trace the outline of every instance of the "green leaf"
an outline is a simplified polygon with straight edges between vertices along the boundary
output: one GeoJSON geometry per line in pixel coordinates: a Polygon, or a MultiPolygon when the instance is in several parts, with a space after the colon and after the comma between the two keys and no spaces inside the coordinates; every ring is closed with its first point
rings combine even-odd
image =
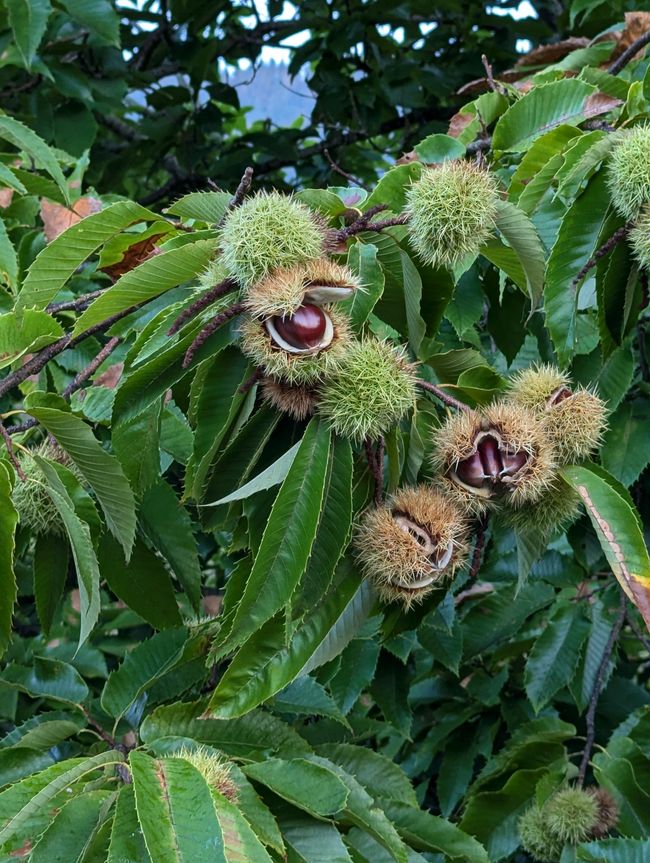
{"type": "Polygon", "coordinates": [[[338,777],[336,773],[319,764],[300,758],[285,760],[273,758],[261,763],[246,765],[242,768],[248,777],[262,784],[293,805],[316,817],[327,817],[339,812],[345,807],[349,795],[345,785],[338,777]]]}
{"type": "Polygon", "coordinates": [[[563,219],[547,265],[546,284],[544,293],[546,321],[560,364],[565,366],[575,353],[577,345],[577,309],[580,286],[572,288],[572,281],[596,249],[603,224],[607,216],[609,197],[605,176],[601,173],[589,183],[588,187],[568,211],[563,219]]]}
{"type": "Polygon", "coordinates": [[[60,711],[46,711],[30,718],[15,728],[0,740],[0,747],[20,746],[47,751],[69,737],[75,734],[85,726],[85,720],[78,714],[60,711]]]}
{"type": "Polygon", "coordinates": [[[298,442],[279,458],[251,480],[232,493],[212,503],[204,504],[204,506],[218,506],[238,500],[243,500],[260,491],[267,490],[282,483],[286,477],[302,443],[298,442]]]}
{"type": "Polygon", "coordinates": [[[412,847],[419,850],[443,854],[448,861],[459,860],[465,863],[491,863],[484,848],[477,840],[452,823],[418,808],[403,803],[390,801],[384,807],[387,815],[395,825],[402,838],[412,847]]]}
{"type": "Polygon", "coordinates": [[[16,290],[18,281],[18,261],[16,251],[8,235],[4,221],[0,218],[0,283],[7,285],[12,290],[16,290]]]}
{"type": "Polygon", "coordinates": [[[561,153],[572,139],[581,134],[577,129],[571,126],[562,125],[545,133],[536,140],[521,159],[511,179],[508,191],[509,200],[517,204],[521,195],[534,179],[549,163],[553,159],[561,153]]]}
{"type": "Polygon", "coordinates": [[[49,16],[52,10],[49,0],[6,0],[6,7],[9,17],[9,22],[13,32],[16,44],[26,67],[30,69],[38,48],[45,33],[49,16]]]}
{"type": "Polygon", "coordinates": [[[105,451],[94,435],[90,427],[81,419],[67,412],[47,406],[47,401],[40,407],[34,393],[32,399],[26,402],[26,410],[40,422],[68,454],[95,493],[104,513],[108,527],[121,544],[128,559],[134,542],[136,522],[134,495],[117,459],[105,451]]]}
{"type": "Polygon", "coordinates": [[[0,845],[4,845],[15,835],[38,813],[43,812],[57,796],[79,779],[87,774],[112,764],[120,763],[124,760],[123,755],[115,750],[110,750],[88,758],[74,759],[57,764],[16,785],[12,786],[0,795],[0,823],[5,824],[0,832],[0,845]]]}
{"type": "Polygon", "coordinates": [[[99,570],[89,525],[80,519],[75,510],[71,499],[53,464],[34,454],[35,460],[47,479],[47,483],[44,487],[58,511],[65,527],[72,551],[78,581],[80,596],[80,611],[81,621],[79,639],[79,646],[87,639],[97,620],[100,608],[99,587],[100,579],[99,570]]]}
{"type": "Polygon", "coordinates": [[[168,208],[167,212],[185,219],[192,219],[204,221],[215,225],[219,224],[226,213],[232,196],[226,192],[205,191],[187,194],[176,201],[168,208]]]}
{"type": "Polygon", "coordinates": [[[320,716],[330,718],[349,728],[348,724],[334,700],[322,684],[312,677],[308,676],[303,676],[297,678],[287,686],[273,699],[272,704],[274,711],[283,714],[295,714],[301,716],[320,716]]]}
{"type": "Polygon", "coordinates": [[[36,698],[42,697],[74,704],[79,704],[85,701],[89,693],[88,688],[83,679],[73,666],[59,660],[36,656],[31,667],[12,664],[7,666],[2,675],[2,679],[7,683],[36,698]]]}
{"type": "Polygon", "coordinates": [[[371,796],[385,798],[391,801],[418,808],[419,805],[411,782],[401,768],[389,758],[366,747],[345,743],[327,743],[317,747],[316,753],[336,763],[359,782],[371,796]]]}
{"type": "Polygon", "coordinates": [[[130,761],[138,818],[150,857],[158,863],[228,863],[224,850],[223,836],[217,818],[209,787],[199,772],[189,762],[179,758],[168,758],[156,760],[140,752],[135,751],[130,754],[130,761]]]}
{"type": "Polygon", "coordinates": [[[637,399],[630,402],[624,402],[609,419],[609,426],[605,436],[602,452],[602,464],[606,470],[628,487],[634,483],[650,461],[650,441],[647,432],[650,422],[650,406],[647,401],[637,399]]]}
{"type": "Polygon", "coordinates": [[[525,213],[509,201],[499,200],[497,204],[496,226],[508,244],[517,255],[525,275],[528,295],[533,309],[537,307],[543,291],[545,259],[542,243],[533,224],[525,213]]]}
{"type": "Polygon", "coordinates": [[[267,852],[239,808],[238,804],[232,802],[217,791],[212,790],[213,801],[217,816],[223,835],[225,847],[225,856],[228,861],[242,861],[242,863],[273,863],[272,859],[267,852]]]}
{"type": "Polygon", "coordinates": [[[164,557],[182,586],[193,608],[198,608],[200,599],[201,575],[201,568],[199,563],[197,545],[193,530],[193,523],[187,510],[178,499],[174,490],[165,480],[160,479],[157,484],[151,487],[144,496],[139,511],[139,518],[141,529],[153,548],[164,557]]]}
{"type": "Polygon", "coordinates": [[[288,725],[268,712],[254,711],[241,718],[230,720],[202,719],[207,705],[206,700],[192,703],[179,703],[157,708],[154,712],[146,717],[140,728],[140,735],[143,742],[149,744],[158,739],[171,736],[186,737],[212,746],[232,756],[255,759],[269,753],[292,757],[310,751],[308,744],[288,725]]]}
{"type": "Polygon", "coordinates": [[[49,753],[25,747],[18,746],[0,750],[0,787],[11,785],[52,765],[55,761],[49,753]]]}
{"type": "MultiPolygon", "coordinates": [[[[602,661],[613,626],[613,622],[605,615],[603,605],[600,600],[596,600],[590,609],[591,620],[588,638],[585,644],[583,655],[577,671],[573,678],[569,683],[569,688],[578,708],[582,712],[586,709],[592,696],[602,661]]],[[[603,684],[607,682],[609,672],[614,664],[614,659],[610,659],[609,667],[603,678],[603,684]]]]}
{"type": "MultiPolygon", "coordinates": [[[[278,692],[298,676],[335,629],[360,592],[359,579],[352,578],[337,585],[313,610],[295,630],[290,642],[286,644],[282,622],[276,619],[271,620],[249,639],[236,655],[221,678],[210,702],[210,709],[217,717],[226,719],[242,715],[278,692]]],[[[339,650],[343,649],[343,643],[339,639],[339,650]]],[[[348,630],[348,640],[353,636],[348,630]]]]}
{"type": "Polygon", "coordinates": [[[119,20],[118,15],[109,0],[62,0],[63,4],[72,18],[89,30],[107,44],[120,48],[119,27],[119,20]]]}
{"type": "Polygon", "coordinates": [[[127,422],[120,422],[112,427],[112,448],[135,494],[140,497],[156,482],[161,472],[160,456],[161,419],[164,401],[161,397],[140,414],[127,422]]]}
{"type": "Polygon", "coordinates": [[[30,856],[30,863],[71,863],[80,859],[90,836],[97,824],[102,806],[110,793],[106,791],[91,791],[72,798],[54,817],[50,825],[37,841],[30,856]]]}
{"type": "Polygon", "coordinates": [[[19,319],[14,312],[0,315],[0,369],[12,364],[16,360],[28,353],[34,353],[44,347],[57,341],[64,333],[62,326],[48,314],[41,311],[29,310],[19,319]]]}
{"type": "Polygon", "coordinates": [[[352,863],[352,860],[335,825],[303,816],[295,810],[282,816],[281,824],[283,836],[291,853],[287,858],[294,863],[352,863]]]}
{"type": "Polygon", "coordinates": [[[415,146],[414,150],[419,160],[426,164],[433,164],[443,162],[450,159],[459,159],[465,157],[465,146],[455,138],[446,134],[433,134],[428,136],[415,146]]]}
{"type": "Polygon", "coordinates": [[[132,306],[140,305],[181,284],[190,280],[203,270],[213,257],[216,247],[216,240],[199,240],[158,254],[146,260],[120,277],[116,283],[95,300],[79,318],[73,331],[73,336],[77,336],[94,325],[132,306]]]}
{"type": "Polygon", "coordinates": [[[182,619],[177,605],[175,592],[169,575],[160,557],[148,548],[140,541],[136,541],[131,558],[128,565],[124,560],[120,547],[106,534],[102,537],[98,554],[101,572],[113,592],[134,611],[155,628],[162,629],[182,625],[182,619]]]}
{"type": "Polygon", "coordinates": [[[17,589],[14,571],[15,533],[18,520],[18,515],[12,500],[12,480],[8,468],[4,462],[0,462],[0,656],[5,652],[11,638],[13,609],[17,596],[17,589]]]}
{"type": "Polygon", "coordinates": [[[119,791],[109,844],[107,863],[150,863],[150,859],[145,846],[143,834],[137,816],[133,785],[125,785],[119,791]]]}
{"type": "Polygon", "coordinates": [[[558,605],[546,628],[535,642],[526,662],[525,677],[526,692],[536,712],[546,705],[560,689],[571,681],[578,663],[583,645],[589,633],[589,624],[583,615],[580,603],[564,603],[558,605]]]}
{"type": "Polygon", "coordinates": [[[349,315],[353,327],[357,333],[361,330],[371,312],[383,293],[385,282],[383,270],[379,262],[377,246],[371,243],[367,244],[356,242],[350,248],[348,255],[348,266],[358,275],[361,285],[361,290],[357,290],[352,297],[338,306],[349,315]]]}
{"type": "Polygon", "coordinates": [[[400,249],[402,269],[404,297],[406,312],[409,345],[412,351],[417,355],[426,331],[426,326],[420,311],[422,299],[422,280],[418,271],[409,255],[400,249]]]}
{"type": "Polygon", "coordinates": [[[36,536],[33,560],[34,591],[37,612],[40,624],[45,634],[49,634],[55,615],[63,594],[68,571],[69,555],[69,545],[65,539],[56,535],[48,534],[36,536]]]}
{"type": "Polygon", "coordinates": [[[561,469],[561,475],[579,494],[584,504],[608,562],[620,585],[631,600],[639,609],[646,624],[650,629],[650,559],[639,524],[639,518],[630,505],[604,477],[605,472],[599,469],[598,473],[586,466],[571,466],[561,469]]]}
{"type": "Polygon", "coordinates": [[[110,715],[117,719],[121,718],[138,697],[181,660],[188,638],[188,631],[182,628],[164,630],[154,635],[134,648],[131,652],[126,655],[121,665],[111,673],[104,687],[101,697],[102,708],[110,715]]]}
{"type": "Polygon", "coordinates": [[[135,222],[158,219],[156,214],[132,202],[124,201],[116,203],[97,213],[88,216],[70,227],[41,251],[31,266],[23,284],[15,309],[18,316],[27,308],[44,309],[54,298],[81,264],[102,245],[122,230],[135,222]]]}
{"type": "Polygon", "coordinates": [[[231,649],[241,644],[288,602],[305,569],[314,540],[320,515],[324,484],[328,463],[331,434],[325,424],[312,419],[306,431],[295,459],[273,505],[251,573],[233,619],[232,628],[224,649],[231,649]]]}
{"type": "Polygon", "coordinates": [[[199,381],[199,390],[195,397],[193,413],[195,429],[193,451],[187,466],[185,478],[185,497],[201,500],[203,496],[203,491],[212,462],[237,414],[245,397],[239,389],[250,375],[250,369],[248,361],[236,347],[228,347],[211,361],[207,361],[208,367],[205,373],[196,379],[199,381]]]}
{"type": "Polygon", "coordinates": [[[585,843],[578,846],[577,851],[577,860],[589,863],[646,863],[650,854],[650,840],[636,839],[615,838],[585,843]]]}
{"type": "Polygon", "coordinates": [[[514,151],[521,152],[527,150],[539,136],[560,125],[577,125],[590,115],[589,97],[597,93],[597,88],[577,78],[560,80],[535,87],[509,107],[507,111],[497,120],[492,139],[492,146],[494,151],[514,151]]]}
{"type": "Polygon", "coordinates": [[[160,398],[171,387],[188,374],[207,357],[217,353],[235,340],[237,333],[237,320],[235,319],[217,330],[203,345],[197,352],[190,366],[186,369],[182,366],[184,355],[200,329],[200,323],[170,347],[159,351],[149,360],[130,373],[120,386],[116,396],[113,413],[113,425],[131,420],[160,398]]]}
{"type": "Polygon", "coordinates": [[[647,838],[650,831],[650,798],[648,780],[650,773],[650,762],[635,742],[626,737],[618,736],[609,741],[606,750],[593,757],[595,777],[598,783],[614,794],[620,809],[620,815],[617,826],[620,832],[629,837],[647,838]]]}
{"type": "Polygon", "coordinates": [[[422,170],[422,165],[417,162],[394,166],[383,175],[366,201],[364,209],[368,209],[378,204],[385,203],[395,213],[400,213],[406,204],[406,192],[411,183],[420,177],[422,170]]]}

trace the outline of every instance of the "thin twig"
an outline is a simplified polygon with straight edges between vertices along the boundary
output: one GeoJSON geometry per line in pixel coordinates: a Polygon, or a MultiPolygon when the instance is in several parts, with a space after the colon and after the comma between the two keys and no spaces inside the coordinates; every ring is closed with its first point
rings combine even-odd
{"type": "Polygon", "coordinates": [[[613,249],[621,240],[625,238],[633,226],[633,222],[628,222],[615,231],[609,239],[599,248],[594,253],[577,274],[571,282],[571,289],[575,289],[583,280],[592,268],[596,266],[599,260],[613,249]]]}
{"type": "Polygon", "coordinates": [[[586,716],[587,733],[577,780],[577,786],[581,788],[584,783],[596,736],[596,712],[599,699],[603,689],[607,668],[617,639],[625,621],[627,610],[627,603],[625,594],[621,591],[620,609],[611,631],[599,665],[586,716]]]}
{"type": "Polygon", "coordinates": [[[334,171],[346,179],[354,185],[362,188],[366,188],[364,184],[356,177],[343,169],[332,157],[328,148],[326,148],[322,151],[325,157],[333,171],[334,171]]]}
{"type": "Polygon", "coordinates": [[[449,395],[440,387],[427,381],[421,380],[417,380],[416,385],[431,393],[443,403],[452,408],[466,412],[472,412],[472,410],[469,406],[449,395]]]}
{"type": "Polygon", "coordinates": [[[79,311],[83,310],[95,299],[104,293],[105,289],[101,289],[83,295],[72,300],[54,304],[49,304],[46,308],[47,313],[54,314],[63,311],[72,310],[79,311]]]}
{"type": "Polygon", "coordinates": [[[650,29],[631,44],[608,68],[608,73],[612,75],[617,75],[635,56],[641,49],[650,43],[650,29]]]}
{"type": "Polygon", "coordinates": [[[121,339],[113,336],[86,367],[78,373],[74,379],[64,390],[62,394],[63,398],[69,398],[75,391],[79,389],[88,378],[94,373],[121,342],[121,339]]]}
{"type": "Polygon", "coordinates": [[[627,621],[634,634],[646,651],[650,654],[650,639],[646,637],[638,626],[632,615],[628,609],[627,614],[627,621]]]}
{"type": "Polygon", "coordinates": [[[254,169],[250,166],[246,167],[246,168],[238,186],[228,205],[228,209],[232,209],[236,208],[242,204],[244,199],[250,188],[253,180],[254,169]]]}
{"type": "Polygon", "coordinates": [[[196,353],[207,340],[212,333],[227,321],[244,311],[245,307],[243,303],[237,302],[217,315],[207,324],[202,328],[188,348],[185,354],[182,365],[183,369],[187,369],[190,365],[196,353]]]}
{"type": "Polygon", "coordinates": [[[239,388],[238,392],[244,394],[248,393],[252,387],[264,377],[264,371],[261,367],[257,367],[241,386],[239,388]]]}
{"type": "Polygon", "coordinates": [[[404,225],[408,220],[408,214],[404,213],[397,216],[375,222],[370,222],[366,219],[360,218],[350,225],[337,231],[335,236],[336,242],[343,242],[352,236],[366,231],[373,232],[380,232],[389,227],[404,225]]]}
{"type": "Polygon", "coordinates": [[[485,546],[486,533],[488,524],[488,515],[482,517],[479,521],[476,532],[475,543],[469,573],[469,579],[474,580],[477,576],[483,561],[483,554],[485,546]]]}
{"type": "Polygon", "coordinates": [[[174,321],[166,334],[170,336],[178,332],[183,325],[213,303],[217,299],[238,287],[233,279],[228,278],[214,286],[204,293],[195,301],[183,310],[174,321]]]}
{"type": "Polygon", "coordinates": [[[4,440],[7,450],[8,456],[18,475],[21,480],[26,481],[27,478],[15,454],[12,441],[9,432],[0,420],[0,434],[4,440]]]}
{"type": "Polygon", "coordinates": [[[494,92],[504,94],[506,89],[501,85],[496,83],[494,79],[492,66],[489,62],[486,55],[484,53],[481,57],[482,64],[485,70],[487,82],[490,89],[494,92]]]}

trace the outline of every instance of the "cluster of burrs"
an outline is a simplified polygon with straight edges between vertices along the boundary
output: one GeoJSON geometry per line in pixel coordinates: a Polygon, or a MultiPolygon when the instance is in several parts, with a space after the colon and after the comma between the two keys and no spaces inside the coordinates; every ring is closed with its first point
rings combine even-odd
{"type": "Polygon", "coordinates": [[[476,410],[466,409],[453,414],[433,433],[433,482],[401,490],[383,504],[365,512],[356,533],[356,551],[363,570],[385,600],[401,600],[407,607],[450,579],[458,567],[466,562],[472,520],[482,522],[489,513],[516,529],[533,528],[544,538],[569,525],[579,513],[580,498],[560,477],[559,470],[566,465],[585,459],[599,444],[605,426],[606,406],[594,392],[581,387],[572,390],[568,376],[549,365],[521,371],[511,379],[509,391],[503,398],[476,410]]]}
{"type": "Polygon", "coordinates": [[[522,846],[538,863],[560,863],[566,846],[575,846],[583,842],[603,839],[615,828],[619,817],[619,811],[615,800],[607,790],[597,787],[582,788],[575,786],[562,788],[540,804],[534,803],[519,820],[519,829],[522,846]]]}

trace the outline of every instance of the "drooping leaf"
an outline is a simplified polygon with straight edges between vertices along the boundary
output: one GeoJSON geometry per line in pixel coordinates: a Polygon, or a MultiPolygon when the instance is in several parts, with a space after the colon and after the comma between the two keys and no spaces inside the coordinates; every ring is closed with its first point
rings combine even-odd
{"type": "Polygon", "coordinates": [[[339,812],[345,807],[349,795],[345,785],[335,773],[320,764],[315,764],[303,758],[294,758],[288,760],[272,759],[256,764],[247,765],[243,769],[248,777],[264,785],[284,799],[301,809],[316,817],[327,817],[339,812]]]}
{"type": "Polygon", "coordinates": [[[533,309],[537,307],[543,291],[545,258],[541,241],[533,224],[525,213],[514,205],[507,201],[498,200],[496,226],[518,257],[526,278],[528,295],[533,309]]]}
{"type": "Polygon", "coordinates": [[[26,67],[31,68],[36,52],[45,33],[49,16],[52,10],[49,0],[6,0],[6,7],[16,43],[26,67]]]}
{"type": "Polygon", "coordinates": [[[5,462],[0,462],[0,603],[0,655],[5,651],[11,637],[13,610],[17,595],[17,589],[14,570],[15,532],[18,521],[18,514],[12,502],[12,478],[5,462]]]}
{"type": "Polygon", "coordinates": [[[73,19],[86,27],[104,42],[119,48],[120,44],[119,33],[119,19],[116,11],[108,0],[62,0],[63,4],[73,19]]]}
{"type": "Polygon", "coordinates": [[[27,693],[33,697],[42,697],[74,704],[79,704],[85,701],[89,693],[88,687],[81,676],[72,665],[58,660],[45,657],[35,656],[31,667],[13,664],[7,666],[2,675],[2,679],[7,683],[27,693]]]}
{"type": "Polygon", "coordinates": [[[39,837],[30,856],[31,863],[69,863],[80,858],[87,844],[90,835],[97,824],[101,808],[111,792],[105,791],[92,791],[72,798],[55,816],[46,831],[39,837]]]}

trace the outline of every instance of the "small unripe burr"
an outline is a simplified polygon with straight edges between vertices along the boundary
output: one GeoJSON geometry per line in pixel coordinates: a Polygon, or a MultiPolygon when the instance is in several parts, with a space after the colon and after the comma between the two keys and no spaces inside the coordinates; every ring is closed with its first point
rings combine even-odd
{"type": "Polygon", "coordinates": [[[610,154],[608,169],[608,180],[612,203],[619,214],[628,220],[636,219],[644,205],[650,203],[650,123],[645,123],[618,132],[616,142],[610,154]]]}
{"type": "Polygon", "coordinates": [[[233,278],[244,288],[248,288],[274,270],[291,267],[322,257],[324,247],[325,231],[317,218],[304,204],[292,197],[273,192],[262,191],[245,200],[242,205],[229,212],[220,231],[221,260],[228,275],[233,278]]]}
{"type": "Polygon", "coordinates": [[[366,439],[375,440],[395,426],[414,405],[416,396],[414,371],[401,352],[387,343],[368,336],[362,341],[352,342],[320,389],[319,402],[319,411],[339,435],[361,443],[366,439]]]}
{"type": "Polygon", "coordinates": [[[424,169],[420,179],[415,182],[407,192],[407,209],[410,240],[418,256],[425,262],[434,266],[454,267],[470,255],[475,255],[494,232],[498,198],[496,182],[492,174],[467,161],[446,161],[435,167],[424,169]]]}
{"type": "Polygon", "coordinates": [[[512,404],[529,408],[537,413],[556,451],[558,464],[564,465],[586,458],[599,447],[606,425],[607,409],[605,404],[596,393],[583,387],[573,387],[568,376],[552,366],[540,365],[520,372],[511,379],[508,399],[512,404]]]}
{"type": "Polygon", "coordinates": [[[563,843],[554,836],[550,834],[543,810],[533,804],[519,820],[519,831],[522,848],[538,863],[559,863],[563,848],[563,843]]]}
{"type": "Polygon", "coordinates": [[[541,536],[550,538],[555,534],[565,531],[579,516],[581,508],[581,498],[571,487],[560,478],[555,476],[542,496],[535,502],[516,508],[503,509],[499,514],[499,518],[508,526],[521,531],[526,531],[532,527],[541,536]]]}
{"type": "Polygon", "coordinates": [[[645,204],[635,224],[634,228],[630,231],[629,238],[634,255],[639,265],[643,269],[650,269],[650,204],[645,204]]]}
{"type": "MultiPolygon", "coordinates": [[[[46,487],[47,481],[43,472],[33,457],[32,452],[23,452],[17,458],[26,479],[17,479],[12,494],[13,502],[19,516],[20,523],[37,534],[50,534],[61,535],[65,533],[65,526],[60,514],[46,487]]],[[[65,451],[56,445],[46,442],[33,449],[33,454],[65,466],[74,473],[77,478],[81,479],[80,473],[65,451]]]]}
{"type": "Polygon", "coordinates": [[[208,785],[220,793],[232,802],[237,802],[238,788],[231,775],[231,771],[228,761],[219,754],[204,746],[198,746],[194,748],[184,747],[168,756],[182,759],[190,763],[203,777],[208,785]]]}
{"type": "Polygon", "coordinates": [[[303,264],[297,264],[288,268],[276,269],[250,287],[246,292],[244,301],[247,308],[253,316],[264,319],[274,316],[289,316],[295,313],[298,308],[305,304],[323,306],[349,298],[359,289],[359,281],[349,268],[335,263],[326,258],[321,257],[303,264]]]}
{"type": "Polygon", "coordinates": [[[577,787],[569,787],[559,791],[546,801],[544,808],[544,813],[549,832],[563,844],[569,843],[574,844],[585,841],[591,837],[591,832],[598,820],[598,806],[595,796],[582,789],[577,787]]]}
{"type": "Polygon", "coordinates": [[[320,307],[307,304],[298,308],[293,316],[275,316],[262,320],[249,316],[245,317],[240,326],[240,346],[243,353],[247,356],[270,377],[292,384],[312,384],[333,371],[344,357],[352,342],[347,316],[332,307],[320,307]]]}
{"type": "Polygon", "coordinates": [[[296,421],[303,421],[313,414],[316,408],[317,400],[317,395],[313,387],[307,385],[293,384],[267,377],[262,384],[262,393],[265,401],[281,412],[286,414],[296,421]]]}
{"type": "Polygon", "coordinates": [[[399,601],[408,607],[415,602],[420,601],[431,591],[451,578],[458,567],[466,561],[468,526],[462,511],[438,490],[428,484],[401,489],[384,505],[367,510],[362,517],[356,532],[354,544],[357,558],[365,577],[372,583],[384,601],[399,601]]]}
{"type": "Polygon", "coordinates": [[[619,807],[615,799],[606,789],[598,787],[591,787],[584,790],[588,793],[592,795],[596,801],[597,807],[597,820],[590,832],[590,838],[597,839],[601,839],[607,836],[617,825],[620,815],[619,807]]]}
{"type": "Polygon", "coordinates": [[[434,465],[447,489],[467,510],[475,514],[482,514],[489,506],[503,504],[515,508],[538,501],[553,481],[554,453],[540,422],[534,413],[526,408],[501,402],[497,402],[476,411],[465,412],[450,416],[440,428],[434,430],[434,465]]]}

